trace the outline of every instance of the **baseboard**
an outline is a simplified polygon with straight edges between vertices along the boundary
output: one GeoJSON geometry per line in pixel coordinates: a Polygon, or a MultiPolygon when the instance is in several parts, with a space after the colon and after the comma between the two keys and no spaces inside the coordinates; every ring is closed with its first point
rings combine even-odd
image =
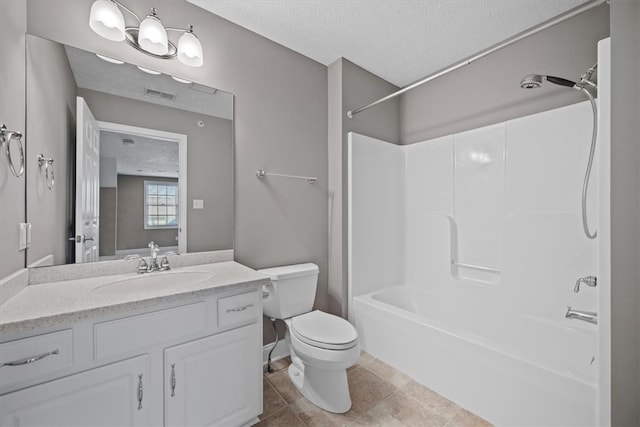
{"type": "MultiPolygon", "coordinates": [[[[285,340],[279,340],[272,354],[272,361],[280,359],[289,356],[289,348],[285,340]]],[[[267,362],[268,354],[274,344],[268,344],[263,346],[263,366],[265,366],[267,362]]]]}

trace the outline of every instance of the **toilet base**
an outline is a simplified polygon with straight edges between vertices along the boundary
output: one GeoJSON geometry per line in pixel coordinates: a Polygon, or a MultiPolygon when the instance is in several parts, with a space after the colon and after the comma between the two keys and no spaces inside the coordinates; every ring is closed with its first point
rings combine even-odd
{"type": "Polygon", "coordinates": [[[327,411],[335,413],[344,413],[348,412],[352,405],[349,392],[346,369],[340,370],[331,370],[319,369],[302,363],[298,357],[288,368],[289,378],[298,390],[302,393],[304,397],[317,406],[327,411]]]}

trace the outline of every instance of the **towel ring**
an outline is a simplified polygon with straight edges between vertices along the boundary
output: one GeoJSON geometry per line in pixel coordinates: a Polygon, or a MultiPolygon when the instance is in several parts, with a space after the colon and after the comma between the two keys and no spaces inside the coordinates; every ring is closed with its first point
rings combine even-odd
{"type": "Polygon", "coordinates": [[[0,146],[6,142],[6,152],[10,169],[14,176],[19,177],[24,173],[25,165],[24,148],[21,140],[22,136],[21,132],[7,130],[6,126],[3,124],[0,128],[0,146]],[[10,150],[12,140],[16,140],[18,145],[20,156],[20,162],[19,171],[16,171],[15,163],[11,154],[11,148],[10,150]]]}
{"type": "Polygon", "coordinates": [[[39,154],[37,159],[38,161],[38,165],[41,170],[44,165],[44,172],[45,182],[49,190],[53,190],[55,182],[54,173],[54,169],[53,164],[54,160],[51,158],[46,158],[43,154],[39,154]]]}

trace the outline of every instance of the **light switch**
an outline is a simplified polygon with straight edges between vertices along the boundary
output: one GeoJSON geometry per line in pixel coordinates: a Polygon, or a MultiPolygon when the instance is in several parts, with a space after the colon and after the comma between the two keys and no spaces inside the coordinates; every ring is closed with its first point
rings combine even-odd
{"type": "Polygon", "coordinates": [[[28,224],[26,223],[19,223],[19,250],[26,250],[27,246],[27,234],[28,224]]]}
{"type": "Polygon", "coordinates": [[[31,245],[32,239],[32,224],[30,223],[25,223],[27,224],[26,237],[26,246],[28,249],[31,245]]]}
{"type": "Polygon", "coordinates": [[[193,209],[203,209],[204,207],[204,201],[201,199],[193,199],[193,209]]]}

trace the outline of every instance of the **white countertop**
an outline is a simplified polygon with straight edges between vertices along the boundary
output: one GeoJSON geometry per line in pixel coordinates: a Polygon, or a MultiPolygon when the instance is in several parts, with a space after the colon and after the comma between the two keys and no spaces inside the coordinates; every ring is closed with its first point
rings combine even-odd
{"type": "Polygon", "coordinates": [[[230,261],[176,268],[167,273],[163,272],[145,273],[144,277],[186,271],[208,272],[212,274],[211,278],[203,281],[156,288],[149,286],[138,292],[115,293],[93,292],[96,288],[114,282],[144,276],[132,273],[53,282],[27,286],[21,291],[0,306],[0,333],[5,334],[16,333],[41,328],[49,328],[57,325],[71,323],[87,318],[150,308],[191,298],[206,296],[225,291],[246,289],[248,291],[268,282],[268,277],[234,261],[230,261]]]}

